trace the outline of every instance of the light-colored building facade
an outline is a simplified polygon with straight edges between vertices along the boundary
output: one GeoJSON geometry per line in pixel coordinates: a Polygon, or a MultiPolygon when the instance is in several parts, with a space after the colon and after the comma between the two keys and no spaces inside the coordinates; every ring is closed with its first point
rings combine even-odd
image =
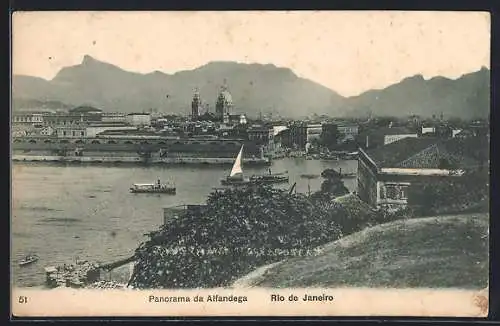
{"type": "Polygon", "coordinates": [[[126,122],[134,126],[150,126],[151,124],[151,115],[147,113],[131,113],[126,115],[126,122]]]}
{"type": "Polygon", "coordinates": [[[337,124],[336,124],[339,137],[338,138],[338,143],[342,143],[349,140],[355,140],[358,135],[359,131],[359,126],[355,124],[339,123],[337,124]]]}
{"type": "Polygon", "coordinates": [[[384,138],[384,145],[388,145],[389,144],[400,140],[406,138],[416,138],[419,136],[415,133],[410,133],[406,134],[395,134],[385,135],[384,138]]]}
{"type": "Polygon", "coordinates": [[[43,124],[44,119],[43,118],[43,114],[41,113],[34,113],[24,112],[22,113],[14,113],[12,116],[12,122],[15,124],[29,124],[38,125],[43,124]]]}
{"type": "Polygon", "coordinates": [[[105,123],[115,123],[122,122],[122,123],[126,122],[126,115],[125,113],[117,112],[105,112],[107,113],[102,113],[102,122],[105,123]]]}
{"type": "Polygon", "coordinates": [[[56,127],[56,136],[59,138],[83,138],[87,137],[86,131],[86,127],[84,126],[80,126],[76,125],[74,126],[60,126],[56,127]]]}
{"type": "Polygon", "coordinates": [[[314,140],[319,140],[321,136],[322,130],[322,124],[308,124],[306,130],[306,135],[307,143],[311,143],[314,140]]]}
{"type": "Polygon", "coordinates": [[[45,136],[51,136],[53,135],[55,131],[53,127],[49,126],[44,126],[40,131],[40,135],[45,136]]]}
{"type": "Polygon", "coordinates": [[[99,134],[106,131],[122,131],[126,132],[130,131],[137,130],[137,127],[128,125],[124,123],[102,123],[98,124],[90,124],[90,125],[86,127],[86,136],[89,137],[95,137],[99,134]]]}

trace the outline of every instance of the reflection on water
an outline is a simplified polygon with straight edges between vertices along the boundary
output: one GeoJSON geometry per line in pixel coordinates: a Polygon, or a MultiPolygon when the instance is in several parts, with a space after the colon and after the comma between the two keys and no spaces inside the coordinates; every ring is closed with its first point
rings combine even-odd
{"type": "MultiPolygon", "coordinates": [[[[66,166],[23,164],[14,164],[12,174],[12,198],[13,202],[11,224],[12,236],[13,282],[21,286],[37,286],[43,283],[45,275],[43,269],[46,265],[69,263],[76,258],[109,262],[130,256],[140,242],[145,239],[144,234],[158,227],[162,223],[163,207],[194,203],[203,203],[214,187],[220,187],[220,180],[230,173],[231,166],[165,166],[143,167],[66,166]],[[165,181],[174,181],[178,190],[176,196],[156,194],[131,194],[128,189],[132,183],[153,182],[159,178],[165,181]],[[29,253],[36,253],[41,258],[36,264],[20,267],[17,262],[29,253]]],[[[357,166],[356,161],[319,161],[296,158],[274,161],[272,168],[273,173],[288,171],[290,178],[290,183],[278,187],[288,188],[297,181],[296,192],[308,192],[308,183],[312,191],[319,190],[322,178],[309,180],[299,177],[303,174],[319,174],[326,168],[341,168],[344,173],[354,172],[357,166]]],[[[246,175],[267,173],[268,167],[244,167],[246,175]]],[[[351,192],[356,189],[356,178],[343,181],[351,192]]]]}

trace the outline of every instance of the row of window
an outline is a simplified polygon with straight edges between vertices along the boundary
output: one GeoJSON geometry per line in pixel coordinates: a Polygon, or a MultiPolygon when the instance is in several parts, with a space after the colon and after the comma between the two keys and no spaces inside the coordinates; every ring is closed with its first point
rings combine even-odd
{"type": "Polygon", "coordinates": [[[396,185],[385,185],[381,187],[381,191],[380,196],[381,199],[398,200],[407,200],[407,190],[408,186],[404,185],[400,185],[394,184],[396,185]]]}
{"type": "Polygon", "coordinates": [[[76,137],[84,137],[85,135],[85,131],[74,131],[74,130],[70,132],[65,130],[59,133],[62,133],[62,136],[69,136],[71,133],[71,136],[76,137]]]}

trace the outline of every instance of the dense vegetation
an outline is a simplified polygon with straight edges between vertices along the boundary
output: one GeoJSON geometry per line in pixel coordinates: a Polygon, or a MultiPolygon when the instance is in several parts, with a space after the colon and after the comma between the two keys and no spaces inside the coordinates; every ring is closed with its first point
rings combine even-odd
{"type": "Polygon", "coordinates": [[[484,170],[468,173],[462,177],[454,179],[450,178],[439,180],[429,183],[413,184],[410,188],[408,204],[413,210],[416,215],[423,216],[438,214],[445,214],[472,211],[477,212],[487,212],[489,209],[489,176],[488,172],[485,168],[484,170]]]}
{"type": "Polygon", "coordinates": [[[336,221],[347,213],[340,205],[332,201],[316,201],[301,194],[293,195],[283,191],[264,186],[237,189],[229,189],[212,193],[207,200],[207,207],[201,212],[191,212],[150,234],[150,240],[142,244],[136,252],[138,258],[131,284],[137,288],[160,287],[168,288],[173,287],[188,288],[225,286],[259,266],[293,256],[302,256],[310,254],[317,246],[342,237],[341,227],[336,221]]]}

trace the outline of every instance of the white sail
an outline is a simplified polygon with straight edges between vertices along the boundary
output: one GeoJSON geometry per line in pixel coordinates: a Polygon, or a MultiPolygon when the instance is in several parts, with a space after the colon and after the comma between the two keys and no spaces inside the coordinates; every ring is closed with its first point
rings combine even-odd
{"type": "Polygon", "coordinates": [[[238,174],[242,174],[243,173],[241,165],[241,162],[243,150],[243,146],[242,146],[234,163],[232,169],[230,173],[230,177],[232,177],[238,174]]]}

